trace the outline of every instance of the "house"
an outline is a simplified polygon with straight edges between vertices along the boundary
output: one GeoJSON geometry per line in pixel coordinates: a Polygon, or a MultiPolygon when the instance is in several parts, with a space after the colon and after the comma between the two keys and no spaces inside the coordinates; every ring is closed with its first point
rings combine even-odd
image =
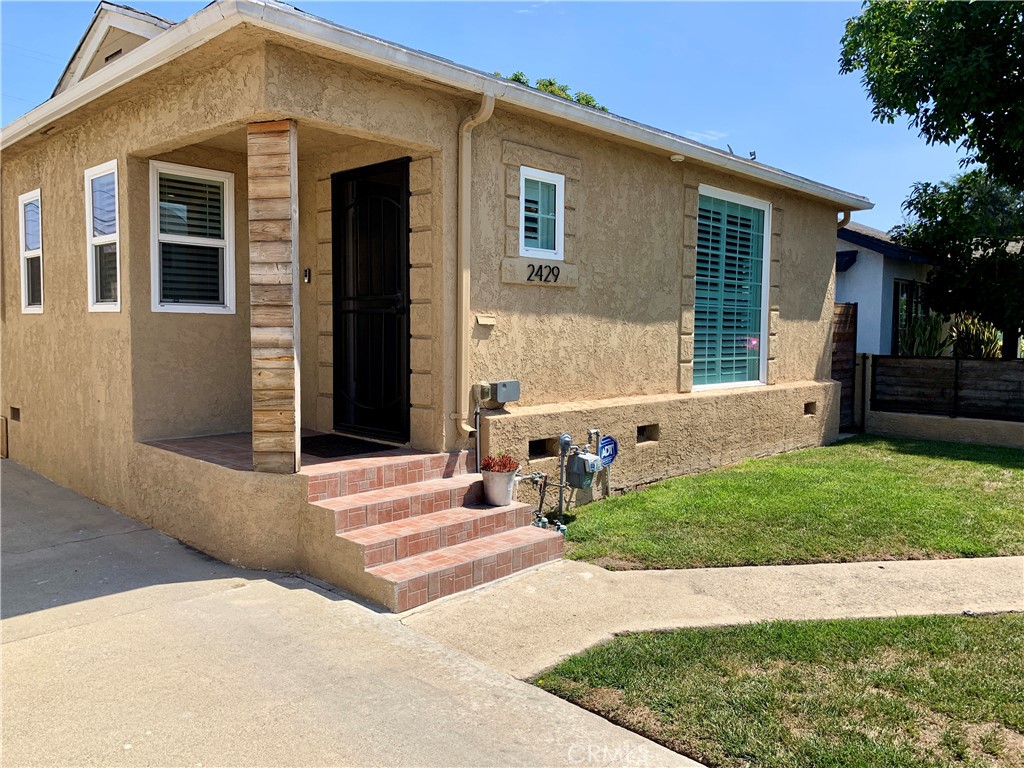
{"type": "Polygon", "coordinates": [[[829,379],[829,335],[834,289],[831,249],[839,213],[870,208],[867,199],[348,29],[272,0],[219,0],[176,25],[104,1],[52,98],[5,128],[2,138],[3,386],[0,401],[12,459],[230,563],[310,573],[399,610],[559,556],[561,536],[531,525],[531,507],[481,508],[474,450],[511,452],[531,471],[557,472],[557,436],[566,431],[580,444],[591,427],[618,438],[621,449],[608,484],[618,489],[743,458],[824,443],[836,435],[836,384],[829,379]],[[519,381],[519,400],[476,413],[479,382],[519,381]],[[316,437],[338,433],[363,442],[316,437]]]}
{"type": "Polygon", "coordinates": [[[912,319],[927,314],[922,298],[922,289],[932,265],[929,259],[911,249],[896,244],[887,233],[852,221],[837,232],[835,302],[857,304],[857,353],[886,355],[899,354],[898,340],[901,330],[906,328],[912,319]]]}

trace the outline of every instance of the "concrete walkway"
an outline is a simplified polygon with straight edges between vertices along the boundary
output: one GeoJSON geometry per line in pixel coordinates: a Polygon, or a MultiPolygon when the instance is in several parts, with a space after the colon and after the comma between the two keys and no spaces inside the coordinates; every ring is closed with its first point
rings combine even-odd
{"type": "Polygon", "coordinates": [[[297,578],[237,569],[203,556],[146,527],[50,483],[6,461],[2,470],[2,741],[4,765],[213,766],[399,766],[696,765],[690,761],[414,631],[394,619],[297,578]]]}
{"type": "Polygon", "coordinates": [[[769,619],[841,618],[1024,610],[1024,557],[994,558],[680,570],[611,572],[583,562],[561,561],[520,576],[419,608],[400,617],[403,624],[521,679],[537,674],[567,657],[623,632],[744,623],[769,619]]]}

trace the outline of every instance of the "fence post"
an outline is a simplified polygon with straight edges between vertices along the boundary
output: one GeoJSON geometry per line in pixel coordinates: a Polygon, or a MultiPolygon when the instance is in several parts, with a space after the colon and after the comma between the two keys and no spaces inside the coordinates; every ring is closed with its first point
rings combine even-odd
{"type": "Polygon", "coordinates": [[[957,418],[959,409],[960,381],[960,364],[961,360],[959,356],[954,358],[954,372],[953,395],[953,400],[951,418],[957,418]]]}

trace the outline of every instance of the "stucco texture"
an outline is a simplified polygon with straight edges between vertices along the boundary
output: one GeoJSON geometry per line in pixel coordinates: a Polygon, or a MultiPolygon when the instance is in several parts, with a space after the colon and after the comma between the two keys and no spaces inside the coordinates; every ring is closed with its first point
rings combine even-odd
{"type": "MultiPolygon", "coordinates": [[[[411,420],[415,447],[437,450],[468,446],[456,429],[455,336],[457,138],[459,122],[476,108],[479,98],[243,25],[110,93],[5,151],[2,161],[2,413],[21,408],[21,421],[9,421],[10,456],[34,470],[230,561],[250,566],[315,570],[330,540],[329,526],[310,517],[297,479],[251,476],[160,452],[138,440],[243,430],[251,425],[245,124],[280,119],[296,120],[298,140],[300,273],[310,268],[311,282],[299,285],[302,425],[330,427],[330,247],[328,178],[333,172],[394,157],[413,158],[411,264],[411,420]],[[157,158],[235,173],[236,311],[230,315],[157,314],[151,311],[148,161],[157,158]],[[83,171],[113,158],[118,161],[122,308],[119,313],[87,313],[83,171]],[[16,196],[41,187],[46,310],[40,316],[20,313],[16,196]]],[[[522,382],[522,401],[485,420],[485,447],[522,454],[529,440],[594,426],[623,438],[641,424],[660,423],[659,445],[627,449],[614,475],[622,486],[763,453],[818,443],[834,434],[835,387],[828,382],[836,211],[824,203],[669,158],[540,116],[499,107],[493,118],[473,131],[471,315],[493,315],[495,324],[470,326],[470,381],[516,378],[522,382]],[[692,233],[686,193],[704,182],[772,203],[769,386],[691,394],[688,367],[692,352],[692,233]],[[521,163],[566,174],[566,265],[575,272],[574,288],[502,283],[502,263],[518,258],[518,168],[521,163]],[[817,416],[802,415],[807,401],[817,401],[817,416]]]]}

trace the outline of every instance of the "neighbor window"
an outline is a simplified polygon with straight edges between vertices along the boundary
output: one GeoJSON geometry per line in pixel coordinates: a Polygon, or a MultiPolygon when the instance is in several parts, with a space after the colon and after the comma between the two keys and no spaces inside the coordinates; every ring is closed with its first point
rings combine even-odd
{"type": "Polygon", "coordinates": [[[900,355],[905,339],[913,322],[928,315],[928,311],[923,301],[923,292],[924,284],[912,280],[895,279],[893,290],[893,307],[891,337],[891,354],[896,356],[900,355]]]}
{"type": "Polygon", "coordinates": [[[154,312],[234,313],[233,174],[224,172],[153,161],[151,165],[152,305],[154,312]]]}
{"type": "Polygon", "coordinates": [[[116,160],[85,170],[85,193],[88,277],[88,309],[93,312],[120,311],[118,198],[117,191],[117,167],[116,160]]]}
{"type": "Polygon", "coordinates": [[[563,256],[564,224],[564,176],[526,167],[520,167],[520,252],[522,256],[562,260],[563,256]]]}
{"type": "Polygon", "coordinates": [[[767,277],[768,257],[765,234],[770,209],[767,203],[702,186],[699,198],[694,336],[693,385],[699,387],[763,382],[766,359],[765,341],[767,320],[767,277]]]}
{"type": "Polygon", "coordinates": [[[19,196],[20,253],[22,312],[27,313],[41,313],[43,309],[43,278],[41,224],[41,191],[37,189],[19,196]]]}

